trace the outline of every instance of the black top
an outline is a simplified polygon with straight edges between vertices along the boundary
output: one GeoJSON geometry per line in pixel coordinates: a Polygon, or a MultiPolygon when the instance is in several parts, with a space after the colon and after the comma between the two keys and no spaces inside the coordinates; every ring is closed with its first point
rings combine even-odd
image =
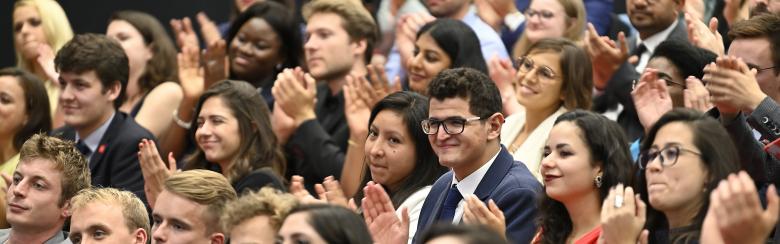
{"type": "Polygon", "coordinates": [[[291,136],[285,147],[288,165],[288,177],[292,175],[301,175],[306,179],[305,186],[310,192],[314,192],[314,182],[321,182],[324,177],[333,176],[339,179],[342,168],[349,137],[349,130],[344,113],[344,102],[343,91],[333,95],[325,82],[317,86],[317,102],[315,106],[316,119],[303,122],[291,136]]]}

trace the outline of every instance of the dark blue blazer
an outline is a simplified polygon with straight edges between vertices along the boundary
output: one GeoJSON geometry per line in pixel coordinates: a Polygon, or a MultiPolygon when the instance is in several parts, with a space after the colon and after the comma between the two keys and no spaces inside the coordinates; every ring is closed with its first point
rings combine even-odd
{"type": "MultiPolygon", "coordinates": [[[[506,221],[506,235],[511,243],[530,243],[536,231],[535,219],[537,214],[536,198],[542,189],[540,184],[533,176],[524,164],[514,160],[510,153],[502,146],[498,155],[480,182],[474,193],[479,199],[486,203],[492,198],[504,213],[506,221]]],[[[453,172],[449,171],[443,175],[433,184],[432,188],[423,205],[418,222],[417,230],[414,243],[417,243],[426,229],[436,222],[441,212],[441,207],[447,196],[448,190],[452,182],[453,172]]]]}
{"type": "MultiPolygon", "coordinates": [[[[144,181],[137,155],[139,150],[138,145],[141,139],[149,139],[154,141],[158,145],[155,137],[147,130],[136,123],[133,118],[122,112],[116,111],[115,115],[102,138],[98,147],[89,160],[89,166],[91,173],[91,182],[93,186],[110,187],[116,188],[133,192],[137,196],[147,205],[144,189],[144,181]]],[[[50,135],[63,139],[73,141],[75,140],[76,130],[68,126],[56,129],[50,135]]]]}

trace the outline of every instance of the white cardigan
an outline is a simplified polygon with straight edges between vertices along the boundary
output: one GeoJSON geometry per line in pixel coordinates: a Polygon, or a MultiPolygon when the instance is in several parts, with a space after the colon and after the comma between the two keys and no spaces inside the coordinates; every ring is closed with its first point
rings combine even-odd
{"type": "Polygon", "coordinates": [[[409,229],[409,236],[408,243],[411,244],[414,236],[416,232],[419,218],[422,207],[425,200],[432,187],[430,185],[421,188],[412,194],[403,201],[396,211],[396,215],[402,219],[401,210],[405,206],[409,215],[410,220],[409,229]]]}
{"type": "MultiPolygon", "coordinates": [[[[541,181],[540,164],[542,159],[544,146],[548,138],[555,121],[559,116],[567,111],[562,105],[558,110],[544,120],[538,127],[534,129],[523,143],[518,147],[516,151],[510,152],[513,156],[515,160],[519,161],[525,164],[531,173],[535,176],[537,180],[541,181]]],[[[515,140],[524,126],[526,117],[526,111],[519,111],[506,118],[501,130],[501,143],[508,149],[515,140]]]]}

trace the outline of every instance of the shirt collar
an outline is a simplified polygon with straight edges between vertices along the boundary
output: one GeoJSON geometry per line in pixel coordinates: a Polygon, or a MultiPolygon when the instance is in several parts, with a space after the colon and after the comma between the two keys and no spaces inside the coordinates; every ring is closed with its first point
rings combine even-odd
{"type": "Polygon", "coordinates": [[[678,23],[679,19],[675,17],[675,21],[672,24],[662,31],[653,35],[649,37],[645,40],[642,40],[640,36],[637,35],[637,43],[636,41],[637,46],[643,43],[647,49],[647,53],[652,54],[657,46],[662,42],[666,40],[671,33],[676,27],[678,23]]]}
{"type": "Polygon", "coordinates": [[[483,165],[475,171],[461,180],[462,181],[458,181],[453,172],[452,184],[457,184],[457,187],[462,196],[473,195],[475,191],[482,179],[485,175],[490,167],[497,157],[501,150],[497,150],[499,151],[489,160],[483,165]]]}
{"type": "MultiPolygon", "coordinates": [[[[93,132],[85,138],[83,140],[84,144],[90,149],[90,152],[95,152],[103,136],[107,130],[116,113],[115,111],[104,123],[93,132]]],[[[80,139],[78,133],[76,133],[75,140],[77,143],[80,139]]]]}

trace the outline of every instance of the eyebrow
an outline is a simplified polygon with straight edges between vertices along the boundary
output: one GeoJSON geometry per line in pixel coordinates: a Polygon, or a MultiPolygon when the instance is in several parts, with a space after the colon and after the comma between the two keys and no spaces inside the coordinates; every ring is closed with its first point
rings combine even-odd
{"type": "Polygon", "coordinates": [[[101,223],[97,223],[95,224],[89,225],[87,228],[87,230],[91,232],[98,229],[103,230],[104,230],[109,233],[111,233],[109,226],[105,225],[101,223]]]}

